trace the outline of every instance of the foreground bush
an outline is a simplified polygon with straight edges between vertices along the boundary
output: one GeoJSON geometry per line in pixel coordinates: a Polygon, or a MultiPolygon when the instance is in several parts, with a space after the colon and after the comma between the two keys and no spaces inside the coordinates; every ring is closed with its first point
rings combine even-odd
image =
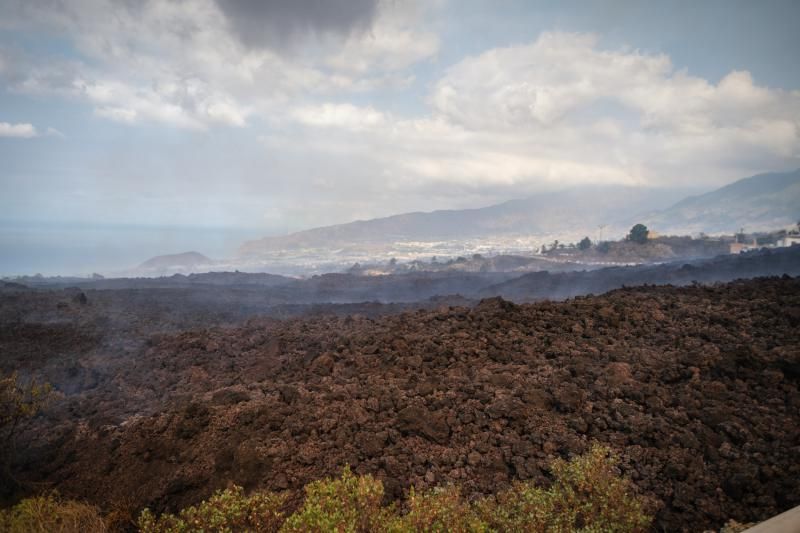
{"type": "Polygon", "coordinates": [[[393,508],[381,506],[384,494],[382,483],[369,475],[355,477],[347,466],[340,479],[327,479],[313,482],[305,487],[306,497],[303,507],[291,516],[284,525],[281,531],[294,532],[326,532],[330,531],[355,532],[384,530],[392,516],[393,508]]]}
{"type": "MultiPolygon", "coordinates": [[[[382,483],[370,475],[355,476],[347,466],[340,477],[316,481],[306,485],[304,504],[293,514],[285,519],[282,509],[286,502],[285,495],[262,491],[246,495],[241,486],[219,491],[206,501],[173,514],[156,515],[145,509],[137,520],[138,530],[147,533],[220,532],[361,532],[384,531],[395,533],[412,531],[433,532],[479,533],[492,531],[531,532],[635,533],[646,530],[651,521],[643,509],[643,500],[634,496],[632,484],[618,474],[615,458],[606,447],[594,446],[589,452],[570,461],[556,460],[552,466],[554,481],[547,490],[522,481],[495,496],[472,503],[464,499],[458,487],[449,486],[418,493],[412,488],[402,508],[383,505],[384,492],[382,483]]],[[[52,495],[25,500],[9,511],[0,512],[0,532],[42,532],[105,531],[103,523],[95,508],[79,503],[60,500],[52,495]]]]}
{"type": "Polygon", "coordinates": [[[409,495],[408,504],[408,512],[404,515],[395,519],[387,529],[394,532],[420,531],[425,532],[484,532],[489,530],[470,504],[462,498],[459,487],[450,486],[437,488],[424,493],[418,494],[412,488],[409,495]]]}
{"type": "Polygon", "coordinates": [[[178,515],[164,514],[157,518],[146,508],[141,514],[137,524],[142,533],[177,533],[197,531],[248,531],[271,532],[278,531],[284,520],[280,510],[285,501],[285,496],[269,492],[256,492],[247,497],[242,487],[236,486],[230,489],[218,491],[205,502],[181,510],[178,515]]]}
{"type": "Polygon", "coordinates": [[[568,462],[560,459],[554,462],[551,469],[555,479],[549,489],[538,488],[531,483],[516,482],[510,489],[477,504],[480,515],[492,529],[503,531],[536,532],[632,532],[645,531],[652,520],[645,513],[642,499],[635,497],[631,482],[619,476],[616,467],[617,459],[606,447],[594,445],[589,452],[568,462]]]}
{"type": "Polygon", "coordinates": [[[105,524],[96,507],[70,500],[62,500],[55,494],[49,494],[23,500],[11,509],[0,511],[0,531],[10,533],[100,533],[106,531],[105,524]]]}

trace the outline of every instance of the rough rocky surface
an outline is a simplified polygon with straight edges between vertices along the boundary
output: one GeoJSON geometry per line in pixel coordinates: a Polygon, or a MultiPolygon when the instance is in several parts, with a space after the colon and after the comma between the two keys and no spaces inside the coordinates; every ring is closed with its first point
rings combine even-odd
{"type": "MultiPolygon", "coordinates": [[[[157,334],[121,360],[96,348],[106,342],[97,324],[65,321],[35,326],[20,320],[0,334],[3,365],[54,370],[60,358],[83,356],[60,371],[73,388],[46,413],[21,431],[16,469],[21,479],[39,482],[106,507],[172,509],[192,503],[232,481],[246,487],[296,491],[310,480],[337,473],[348,462],[357,473],[373,473],[383,480],[390,498],[400,497],[411,484],[419,488],[454,482],[473,495],[495,492],[516,478],[547,482],[546,466],[553,458],[582,452],[595,439],[621,452],[623,469],[643,492],[661,503],[653,529],[674,531],[718,528],[727,520],[758,521],[800,503],[800,280],[784,276],[709,287],[641,287],[567,301],[517,305],[495,297],[472,308],[446,306],[379,317],[330,315],[282,320],[255,318],[236,328],[206,328],[157,334]]],[[[88,303],[69,302],[77,317],[97,298],[89,292],[88,303]]]]}

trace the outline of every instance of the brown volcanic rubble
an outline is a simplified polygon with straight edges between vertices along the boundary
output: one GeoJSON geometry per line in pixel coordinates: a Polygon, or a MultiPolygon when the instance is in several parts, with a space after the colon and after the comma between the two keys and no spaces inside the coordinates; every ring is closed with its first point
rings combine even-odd
{"type": "Polygon", "coordinates": [[[582,452],[596,439],[621,452],[623,472],[634,480],[639,490],[661,502],[654,528],[674,531],[718,527],[728,519],[756,522],[800,503],[800,280],[771,278],[711,287],[641,287],[563,302],[516,305],[498,298],[485,300],[474,308],[445,307],[371,319],[361,316],[252,321],[236,329],[207,329],[162,336],[72,411],[26,432],[31,444],[23,466],[28,478],[51,481],[61,492],[110,507],[121,501],[162,511],[193,503],[231,481],[252,488],[298,491],[308,481],[336,473],[347,463],[358,473],[373,473],[383,480],[390,498],[401,497],[407,488],[459,483],[470,496],[495,492],[516,478],[547,482],[547,465],[553,458],[582,452]]]}

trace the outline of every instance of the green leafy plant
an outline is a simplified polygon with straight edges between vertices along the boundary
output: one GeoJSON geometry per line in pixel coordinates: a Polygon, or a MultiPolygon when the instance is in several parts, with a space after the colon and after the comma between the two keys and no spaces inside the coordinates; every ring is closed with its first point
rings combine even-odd
{"type": "Polygon", "coordinates": [[[71,500],[63,500],[55,492],[45,495],[25,499],[10,509],[0,511],[0,531],[11,533],[101,533],[106,531],[106,527],[98,509],[87,504],[71,500]]]}
{"type": "Polygon", "coordinates": [[[216,492],[207,500],[198,505],[183,509],[177,515],[165,514],[157,517],[147,508],[140,514],[137,524],[140,531],[144,533],[176,533],[198,531],[230,532],[241,531],[277,532],[284,520],[281,509],[285,502],[285,495],[262,491],[246,496],[242,487],[234,487],[216,492]]]}
{"type": "Polygon", "coordinates": [[[382,506],[384,492],[382,483],[370,475],[354,476],[349,467],[344,468],[342,475],[335,479],[328,478],[310,483],[305,488],[306,497],[303,506],[287,520],[281,531],[292,532],[368,532],[384,529],[392,516],[393,508],[382,506]]]}
{"type": "Polygon", "coordinates": [[[8,434],[13,435],[17,425],[21,420],[34,416],[51,400],[52,388],[48,383],[38,384],[33,380],[25,385],[20,381],[16,372],[6,376],[0,376],[0,427],[8,428],[8,434]]]}
{"type": "MultiPolygon", "coordinates": [[[[526,532],[636,533],[648,530],[651,519],[645,512],[646,500],[635,495],[631,482],[618,474],[617,457],[606,447],[595,445],[588,452],[569,461],[557,460],[552,464],[553,482],[549,488],[536,487],[530,482],[517,482],[509,489],[473,503],[467,501],[457,486],[446,486],[419,493],[412,488],[402,509],[393,505],[383,506],[384,491],[382,483],[370,475],[355,476],[347,466],[338,478],[328,478],[310,483],[305,488],[305,499],[301,508],[288,518],[284,517],[285,495],[260,490],[248,495],[238,486],[216,492],[207,500],[173,514],[154,515],[148,508],[140,513],[136,526],[145,533],[224,532],[360,532],[383,531],[395,533],[410,531],[472,533],[495,531],[526,532]]],[[[0,531],[21,532],[42,532],[105,531],[106,527],[96,508],[79,502],[61,500],[55,493],[24,500],[10,510],[0,511],[0,531]]],[[[105,522],[120,525],[111,512],[105,522]]]]}
{"type": "Polygon", "coordinates": [[[494,529],[504,531],[527,532],[582,532],[586,533],[603,532],[638,532],[647,530],[651,519],[645,512],[645,501],[634,494],[631,482],[619,475],[616,466],[619,460],[608,448],[595,444],[589,452],[568,462],[560,459],[554,462],[551,469],[555,479],[550,488],[544,489],[529,483],[516,483],[510,489],[477,504],[479,515],[494,529]]]}
{"type": "Polygon", "coordinates": [[[408,500],[408,512],[394,520],[387,529],[394,532],[414,531],[419,532],[443,532],[462,533],[473,532],[477,533],[489,531],[486,523],[484,523],[469,503],[463,499],[459,488],[454,486],[439,487],[423,493],[418,493],[411,489],[408,500]]]}

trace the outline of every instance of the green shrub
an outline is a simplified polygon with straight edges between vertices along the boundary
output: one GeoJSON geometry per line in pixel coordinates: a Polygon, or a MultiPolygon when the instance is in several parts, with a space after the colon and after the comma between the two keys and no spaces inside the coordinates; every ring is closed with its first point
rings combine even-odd
{"type": "Polygon", "coordinates": [[[293,532],[365,532],[383,530],[392,517],[393,507],[382,507],[384,493],[382,483],[370,475],[358,476],[353,475],[349,467],[344,468],[342,475],[336,479],[328,478],[310,483],[305,487],[306,497],[302,508],[292,515],[286,522],[280,531],[293,532]]]}
{"type": "MultiPolygon", "coordinates": [[[[420,493],[411,490],[402,515],[395,506],[382,506],[384,492],[381,482],[369,475],[355,476],[347,466],[338,478],[315,481],[305,487],[306,497],[301,508],[285,520],[282,510],[286,502],[285,495],[262,491],[246,496],[241,486],[218,491],[208,500],[174,514],[155,515],[146,508],[139,516],[137,524],[140,531],[147,533],[222,532],[258,531],[270,532],[360,532],[383,531],[395,533],[411,531],[464,533],[496,531],[529,532],[635,533],[647,530],[651,519],[644,512],[644,499],[635,496],[630,481],[620,476],[616,467],[617,459],[606,447],[595,445],[585,454],[568,461],[556,460],[551,467],[554,480],[549,488],[539,488],[528,482],[517,482],[509,489],[471,505],[464,499],[458,487],[447,486],[420,493]]],[[[14,533],[31,532],[103,532],[106,528],[96,508],[79,502],[62,500],[51,494],[25,500],[9,510],[0,511],[0,531],[14,533]]]]}
{"type": "Polygon", "coordinates": [[[84,503],[70,500],[63,500],[54,493],[25,499],[10,509],[0,511],[0,531],[11,533],[98,533],[105,532],[106,528],[97,508],[84,503]]]}
{"type": "Polygon", "coordinates": [[[280,510],[285,502],[285,495],[261,491],[246,496],[242,487],[235,486],[232,488],[218,491],[207,500],[196,506],[191,506],[180,511],[178,515],[166,514],[156,517],[147,508],[140,514],[137,525],[142,533],[177,533],[197,531],[231,532],[242,531],[277,532],[283,520],[283,514],[280,510]]]}
{"type": "Polygon", "coordinates": [[[547,489],[536,487],[530,483],[516,483],[508,490],[478,503],[477,507],[480,515],[494,530],[522,532],[638,532],[647,530],[651,519],[644,513],[644,500],[633,495],[633,487],[629,480],[620,477],[616,469],[617,459],[606,446],[594,445],[589,452],[570,461],[556,460],[551,467],[554,478],[553,484],[547,489]]]}
{"type": "Polygon", "coordinates": [[[459,487],[448,486],[438,488],[422,493],[416,493],[412,488],[409,495],[408,506],[408,512],[404,515],[395,519],[387,530],[394,532],[404,532],[408,531],[425,532],[447,532],[460,533],[489,531],[486,524],[482,521],[470,504],[462,498],[459,487]]]}
{"type": "Polygon", "coordinates": [[[52,387],[46,383],[39,385],[34,381],[24,384],[20,381],[16,372],[6,376],[0,375],[0,427],[9,427],[12,434],[17,424],[23,419],[35,416],[39,411],[45,407],[51,398],[52,387]]]}

